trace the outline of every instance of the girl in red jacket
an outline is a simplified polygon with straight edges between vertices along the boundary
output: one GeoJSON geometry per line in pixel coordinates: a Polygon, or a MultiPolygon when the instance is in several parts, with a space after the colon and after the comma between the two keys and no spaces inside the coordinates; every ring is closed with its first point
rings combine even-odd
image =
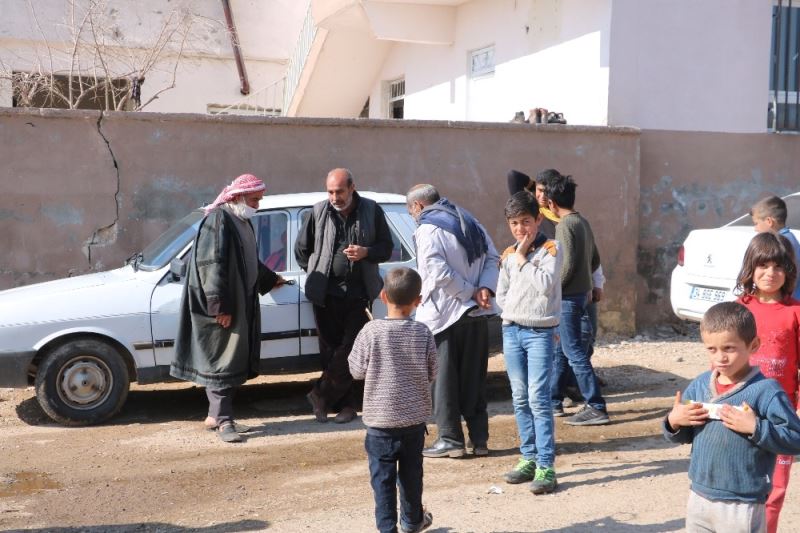
{"type": "MultiPolygon", "coordinates": [[[[737,279],[736,291],[742,295],[738,301],[749,309],[755,317],[758,335],[761,342],[760,348],[751,358],[751,364],[757,365],[765,376],[777,380],[797,410],[800,393],[798,381],[798,369],[800,365],[800,302],[791,298],[797,279],[798,267],[795,262],[793,249],[789,241],[780,235],[769,233],[760,233],[753,238],[746,251],[742,267],[737,279]]],[[[775,533],[788,484],[793,456],[778,455],[773,478],[773,487],[766,504],[766,510],[769,533],[775,533]]]]}

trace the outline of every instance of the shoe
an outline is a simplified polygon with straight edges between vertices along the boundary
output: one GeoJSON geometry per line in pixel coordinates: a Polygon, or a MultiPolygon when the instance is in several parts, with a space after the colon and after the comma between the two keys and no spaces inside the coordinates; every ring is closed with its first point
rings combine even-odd
{"type": "MultiPolygon", "coordinates": [[[[219,427],[215,419],[211,417],[207,417],[204,422],[204,426],[206,430],[210,431],[214,431],[219,427]]],[[[253,429],[249,426],[235,422],[233,422],[234,428],[237,433],[241,434],[250,432],[253,429]]]]}
{"type": "Polygon", "coordinates": [[[569,408],[574,407],[576,406],[576,402],[574,402],[571,398],[567,397],[566,397],[562,400],[562,408],[569,408]]]}
{"type": "Polygon", "coordinates": [[[422,531],[426,529],[432,525],[432,513],[423,508],[423,515],[422,522],[417,525],[410,528],[401,525],[401,533],[417,533],[422,531]]]}
{"type": "Polygon", "coordinates": [[[474,445],[469,439],[466,444],[466,448],[465,450],[467,454],[473,455],[477,457],[482,456],[488,456],[489,452],[488,448],[485,444],[483,445],[474,445]]]}
{"type": "Polygon", "coordinates": [[[218,427],[217,432],[219,437],[223,442],[230,443],[235,443],[242,442],[242,437],[236,431],[233,423],[229,422],[225,422],[218,427]]]}
{"type": "Polygon", "coordinates": [[[317,422],[323,423],[328,421],[327,411],[324,400],[313,390],[308,393],[306,397],[312,407],[312,410],[317,422]]]}
{"type": "Polygon", "coordinates": [[[334,422],[340,424],[348,423],[352,421],[356,418],[356,411],[351,407],[344,407],[334,418],[334,422]]]}
{"type": "Polygon", "coordinates": [[[552,468],[540,468],[536,467],[534,477],[529,487],[529,488],[532,493],[537,495],[551,493],[556,490],[557,484],[555,470],[552,468]]]}
{"type": "Polygon", "coordinates": [[[510,484],[517,484],[533,480],[536,469],[535,461],[531,459],[520,458],[516,466],[510,471],[503,475],[503,479],[510,484]]]}
{"type": "Polygon", "coordinates": [[[466,452],[464,447],[454,444],[448,443],[442,440],[437,439],[432,446],[423,449],[422,454],[424,457],[433,458],[440,458],[445,457],[456,458],[460,458],[464,456],[466,452]]]}
{"type": "Polygon", "coordinates": [[[577,413],[565,421],[566,424],[574,426],[605,425],[610,422],[609,418],[606,412],[595,409],[587,404],[577,413]]]}
{"type": "Polygon", "coordinates": [[[553,416],[556,417],[562,417],[567,416],[567,413],[565,413],[563,406],[556,406],[558,407],[553,407],[553,416]]]}

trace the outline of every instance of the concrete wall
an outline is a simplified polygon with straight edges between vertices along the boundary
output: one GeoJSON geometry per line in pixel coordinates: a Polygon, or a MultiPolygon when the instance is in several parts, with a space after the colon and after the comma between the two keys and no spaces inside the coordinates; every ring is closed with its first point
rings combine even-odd
{"type": "MultiPolygon", "coordinates": [[[[147,111],[205,113],[209,104],[230,105],[243,98],[221,2],[217,0],[178,0],[168,3],[161,0],[140,0],[136,2],[109,2],[107,21],[112,36],[107,45],[121,47],[120,57],[138,54],[151,47],[168,16],[176,9],[185,9],[196,17],[177,72],[175,88],[163,93],[147,107],[147,111]]],[[[232,7],[252,92],[256,92],[284,77],[288,59],[294,49],[308,5],[308,0],[231,0],[232,7]]],[[[30,71],[39,60],[48,71],[51,57],[44,44],[48,42],[53,52],[54,70],[68,72],[71,46],[68,2],[61,0],[34,1],[34,13],[26,0],[0,0],[0,59],[5,68],[16,71],[30,71]]],[[[173,50],[168,49],[160,63],[147,74],[142,90],[142,102],[146,101],[155,93],[171,84],[173,67],[176,58],[173,50]]],[[[0,82],[0,106],[11,106],[12,97],[8,85],[0,82]]],[[[79,22],[85,0],[77,0],[76,18],[79,22]]],[[[82,64],[86,71],[91,64],[91,54],[84,54],[82,64]]],[[[119,65],[114,70],[118,73],[129,72],[127,66],[119,65]]]]}
{"type": "Polygon", "coordinates": [[[637,325],[644,327],[663,321],[676,321],[669,306],[669,287],[671,271],[677,263],[677,251],[691,229],[718,227],[746,213],[755,201],[770,194],[784,195],[800,190],[800,135],[698,133],[644,130],[641,134],[641,201],[638,246],[638,292],[637,325]]]}
{"type": "Polygon", "coordinates": [[[772,10],[773,2],[745,0],[613,0],[610,53],[611,59],[608,107],[608,125],[630,125],[645,129],[738,132],[766,132],[767,126],[772,10]]]}
{"type": "Polygon", "coordinates": [[[269,194],[322,190],[326,171],[337,166],[350,166],[360,189],[402,193],[417,182],[435,183],[444,194],[477,214],[501,248],[511,241],[501,212],[507,196],[505,174],[512,167],[531,173],[545,167],[557,167],[573,175],[579,183],[578,206],[594,225],[609,283],[601,321],[606,330],[633,333],[635,301],[636,247],[638,233],[639,139],[637,130],[503,124],[354,120],[272,119],[186,115],[99,113],[88,112],[0,110],[0,226],[0,289],[117,266],[195,206],[211,201],[222,187],[241,172],[254,172],[267,182],[269,194]]]}
{"type": "Polygon", "coordinates": [[[611,22],[611,0],[474,0],[457,7],[453,44],[449,45],[394,43],[372,88],[370,95],[370,117],[386,117],[384,83],[404,76],[406,81],[405,117],[413,119],[509,121],[517,111],[540,107],[563,112],[570,124],[606,125],[608,95],[609,33],[611,22]],[[476,79],[469,79],[469,52],[491,45],[495,47],[495,75],[476,79]]]}

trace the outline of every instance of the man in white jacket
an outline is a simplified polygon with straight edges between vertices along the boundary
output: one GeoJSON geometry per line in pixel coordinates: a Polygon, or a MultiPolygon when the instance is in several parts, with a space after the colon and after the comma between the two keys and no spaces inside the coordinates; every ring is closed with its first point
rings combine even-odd
{"type": "Polygon", "coordinates": [[[433,409],[438,433],[437,440],[422,452],[425,457],[462,457],[470,447],[476,455],[488,455],[488,421],[486,394],[486,379],[488,359],[488,316],[497,314],[498,310],[493,300],[499,273],[499,255],[486,231],[471,214],[441,197],[433,185],[421,184],[411,188],[406,196],[408,211],[418,224],[415,234],[418,270],[422,279],[422,302],[416,313],[416,320],[425,323],[434,334],[437,346],[439,374],[433,385],[433,409]],[[462,415],[466,422],[470,441],[466,447],[461,424],[462,415]]]}

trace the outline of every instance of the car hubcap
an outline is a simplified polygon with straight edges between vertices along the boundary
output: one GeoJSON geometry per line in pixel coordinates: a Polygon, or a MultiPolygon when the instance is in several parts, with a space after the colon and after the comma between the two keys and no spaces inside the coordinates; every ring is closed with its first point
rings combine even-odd
{"type": "Polygon", "coordinates": [[[104,362],[97,358],[88,356],[73,359],[63,366],[58,377],[58,392],[61,399],[73,408],[83,410],[92,408],[106,400],[113,387],[113,379],[110,369],[104,362]]]}

